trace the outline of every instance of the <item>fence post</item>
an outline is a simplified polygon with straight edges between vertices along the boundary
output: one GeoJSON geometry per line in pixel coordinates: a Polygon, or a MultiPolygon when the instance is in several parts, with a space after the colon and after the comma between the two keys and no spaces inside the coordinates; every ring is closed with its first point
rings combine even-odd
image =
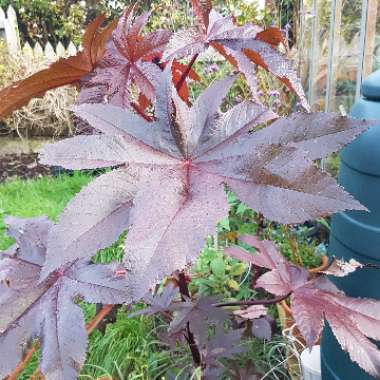
{"type": "Polygon", "coordinates": [[[0,6],[0,38],[5,38],[8,50],[12,55],[16,55],[22,53],[28,56],[33,56],[36,58],[44,58],[51,63],[60,57],[75,55],[78,49],[71,40],[66,50],[63,44],[60,41],[55,48],[48,42],[43,49],[39,43],[37,42],[33,48],[26,42],[22,48],[21,45],[18,24],[17,15],[11,4],[5,12],[0,6]]]}
{"type": "Polygon", "coordinates": [[[68,46],[67,51],[67,52],[69,56],[74,55],[78,54],[77,53],[77,49],[73,42],[71,40],[68,46]]]}
{"type": "Polygon", "coordinates": [[[22,54],[27,57],[29,58],[33,58],[33,49],[28,42],[26,42],[23,47],[22,50],[22,54]]]}
{"type": "Polygon", "coordinates": [[[11,54],[18,54],[20,50],[20,42],[18,26],[17,17],[16,13],[13,7],[10,4],[6,13],[6,18],[4,12],[0,15],[0,19],[4,15],[3,23],[5,31],[5,36],[8,48],[11,54]]]}
{"type": "Polygon", "coordinates": [[[46,46],[45,44],[44,54],[47,61],[52,62],[56,60],[56,56],[55,51],[53,47],[50,43],[51,42],[47,42],[46,46]]]}
{"type": "Polygon", "coordinates": [[[4,38],[5,40],[5,19],[6,17],[4,12],[2,8],[0,6],[0,38],[4,38]]]}
{"type": "Polygon", "coordinates": [[[44,56],[44,52],[40,44],[37,42],[34,47],[33,50],[34,56],[36,59],[40,59],[44,56]]]}
{"type": "Polygon", "coordinates": [[[62,43],[60,42],[59,42],[56,47],[56,56],[60,58],[61,57],[65,57],[66,55],[66,50],[62,43]]]}

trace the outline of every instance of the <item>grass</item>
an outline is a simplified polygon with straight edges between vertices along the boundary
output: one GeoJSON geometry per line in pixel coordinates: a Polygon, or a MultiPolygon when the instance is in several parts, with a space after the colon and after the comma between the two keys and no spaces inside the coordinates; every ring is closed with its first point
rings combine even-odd
{"type": "MultiPolygon", "coordinates": [[[[173,364],[170,353],[164,345],[157,340],[155,333],[157,327],[155,324],[157,319],[142,317],[144,316],[129,319],[123,309],[118,314],[116,322],[108,325],[104,336],[100,331],[96,330],[90,335],[89,340],[88,352],[86,362],[81,372],[80,379],[112,379],[117,378],[121,380],[141,380],[164,379],[161,375],[163,376],[173,364]]],[[[36,353],[33,358],[18,379],[21,380],[29,380],[39,363],[39,353],[36,353]]],[[[82,304],[82,307],[84,311],[87,322],[95,313],[95,305],[82,304]]]]}
{"type": "Polygon", "coordinates": [[[4,216],[9,215],[23,217],[32,217],[46,215],[55,221],[70,199],[85,185],[90,181],[91,177],[85,174],[75,173],[73,176],[43,177],[39,179],[24,181],[19,179],[10,181],[5,183],[0,186],[0,250],[6,249],[14,241],[6,235],[6,228],[4,222],[4,216]]]}
{"type": "Polygon", "coordinates": [[[156,339],[155,332],[156,327],[154,318],[137,317],[132,319],[127,318],[125,311],[119,311],[116,323],[107,326],[107,330],[105,336],[98,331],[94,331],[90,338],[89,350],[87,360],[82,372],[81,378],[85,379],[90,378],[92,379],[105,376],[109,377],[116,376],[121,379],[151,379],[158,378],[165,373],[172,364],[171,357],[165,346],[156,339]]]}

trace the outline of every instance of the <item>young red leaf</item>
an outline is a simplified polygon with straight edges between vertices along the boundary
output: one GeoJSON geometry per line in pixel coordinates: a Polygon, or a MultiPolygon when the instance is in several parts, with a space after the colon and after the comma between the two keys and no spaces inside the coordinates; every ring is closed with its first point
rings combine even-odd
{"type": "Polygon", "coordinates": [[[161,71],[158,65],[148,58],[159,55],[168,43],[172,33],[164,30],[160,30],[144,35],[140,35],[151,13],[146,12],[134,19],[134,7],[130,7],[125,12],[113,33],[111,41],[107,44],[107,48],[103,59],[99,61],[95,70],[81,81],[81,91],[77,102],[80,104],[85,103],[100,103],[105,102],[122,107],[129,107],[131,100],[130,92],[132,84],[136,85],[139,91],[151,102],[155,96],[155,86],[154,79],[161,71]]]}
{"type": "MultiPolygon", "coordinates": [[[[275,295],[281,296],[291,293],[290,299],[293,314],[298,327],[310,348],[319,339],[325,320],[328,322],[333,332],[343,349],[347,351],[351,359],[369,373],[376,378],[380,376],[380,352],[375,344],[368,338],[380,340],[380,301],[362,298],[352,298],[347,296],[325,277],[310,279],[308,271],[303,268],[288,263],[285,259],[279,260],[281,254],[276,251],[275,243],[268,241],[258,242],[250,237],[245,237],[243,242],[251,244],[258,249],[259,254],[250,254],[241,248],[227,249],[225,253],[271,270],[259,278],[256,285],[275,295]],[[274,254],[274,261],[268,259],[274,254]],[[258,258],[263,254],[263,259],[258,258]]],[[[333,270],[328,274],[342,276],[341,271],[333,270]]],[[[351,272],[362,266],[356,264],[350,268],[351,272]]]]}
{"type": "Polygon", "coordinates": [[[45,281],[39,284],[40,271],[46,254],[46,240],[53,223],[46,218],[25,219],[9,218],[10,232],[16,239],[13,254],[3,253],[0,263],[0,347],[2,354],[0,358],[0,375],[2,379],[15,368],[34,339],[40,338],[42,352],[40,366],[42,372],[46,379],[58,379],[71,380],[76,379],[86,356],[87,336],[83,314],[76,301],[79,296],[87,302],[96,303],[119,304],[129,300],[124,277],[117,276],[118,265],[96,265],[81,261],[69,264],[62,268],[45,281]]]}
{"type": "Polygon", "coordinates": [[[182,302],[172,306],[171,310],[176,312],[174,318],[169,327],[169,332],[174,335],[183,330],[186,330],[188,322],[190,325],[190,329],[195,336],[197,342],[201,347],[206,342],[209,324],[211,322],[220,326],[228,319],[228,314],[220,308],[213,305],[221,299],[218,297],[200,297],[194,301],[190,300],[186,300],[186,302],[182,302]]]}
{"type": "MultiPolygon", "coordinates": [[[[184,73],[188,70],[188,77],[194,81],[200,81],[201,79],[201,77],[191,68],[189,71],[188,68],[188,66],[179,62],[175,60],[174,60],[172,64],[173,80],[174,83],[177,84],[175,80],[174,82],[174,73],[182,74],[184,73]]],[[[185,100],[187,99],[182,99],[185,100]]]]}
{"type": "Polygon", "coordinates": [[[105,45],[115,26],[114,22],[104,29],[100,30],[101,25],[105,19],[104,16],[99,16],[94,21],[89,24],[83,37],[83,50],[75,55],[67,58],[61,58],[52,64],[46,69],[36,73],[29,77],[12,84],[0,91],[0,98],[2,99],[0,107],[0,118],[5,118],[13,111],[27,104],[30,99],[43,96],[49,90],[66,85],[78,83],[80,80],[94,69],[96,63],[100,60],[104,53],[105,45]]]}
{"type": "MultiPolygon", "coordinates": [[[[200,81],[201,79],[197,73],[193,69],[189,69],[187,65],[182,64],[175,60],[174,60],[172,64],[173,83],[177,86],[182,81],[182,77],[186,74],[186,77],[195,81],[200,81]]],[[[182,84],[178,92],[180,97],[185,101],[188,102],[190,93],[186,80],[182,82],[182,84]]]]}
{"type": "Polygon", "coordinates": [[[138,105],[140,109],[144,112],[147,111],[145,110],[151,106],[151,103],[149,99],[142,93],[140,93],[138,99],[138,105]]]}
{"type": "Polygon", "coordinates": [[[212,4],[211,0],[192,0],[192,6],[194,10],[195,14],[199,20],[199,22],[207,28],[209,23],[209,15],[212,9],[212,4]]]}
{"type": "MultiPolygon", "coordinates": [[[[133,175],[132,185],[126,180],[126,191],[118,190],[118,194],[132,194],[125,205],[125,227],[130,226],[126,242],[126,262],[131,272],[130,280],[135,300],[139,299],[161,279],[195,260],[208,234],[213,233],[216,223],[227,214],[228,206],[224,191],[225,183],[246,203],[269,218],[279,222],[296,223],[346,209],[364,209],[337,185],[334,179],[319,170],[308,157],[309,153],[304,149],[328,135],[330,140],[329,149],[334,150],[373,124],[339,117],[338,127],[336,114],[299,114],[299,124],[304,117],[306,127],[302,128],[291,118],[282,118],[271,126],[253,133],[247,133],[258,125],[278,117],[260,105],[244,101],[222,115],[218,110],[219,105],[233,82],[233,78],[227,78],[212,84],[196,101],[191,109],[180,98],[172,85],[171,70],[169,65],[158,81],[155,113],[157,120],[149,123],[127,111],[108,105],[84,105],[76,107],[76,113],[105,134],[97,136],[83,136],[48,146],[42,151],[41,160],[44,164],[59,165],[69,168],[82,169],[126,164],[133,175]],[[317,134],[307,126],[320,121],[317,134]]],[[[46,264],[45,275],[74,258],[66,249],[71,239],[67,237],[68,226],[78,220],[78,207],[86,211],[88,202],[99,204],[83,190],[78,201],[74,199],[64,214],[65,223],[60,223],[54,230],[51,241],[58,258],[51,257],[46,264]]],[[[80,257],[89,257],[106,244],[97,232],[89,234],[91,244],[86,244],[86,249],[76,253],[80,257]]],[[[113,216],[113,208],[103,207],[101,216],[105,229],[108,224],[108,215],[113,216]]],[[[86,231],[98,231],[97,219],[86,218],[86,231]]],[[[308,148],[313,159],[318,156],[316,148],[308,148]]],[[[107,199],[105,185],[99,194],[107,199]]],[[[95,183],[91,188],[91,195],[97,191],[95,183]]],[[[325,155],[328,149],[320,148],[325,155]]],[[[114,233],[108,242],[117,237],[114,233]]],[[[81,241],[81,237],[76,235],[75,240],[81,241]]]]}
{"type": "MultiPolygon", "coordinates": [[[[181,98],[189,104],[189,98],[190,94],[188,84],[186,80],[190,79],[194,81],[200,81],[201,79],[199,75],[188,65],[183,64],[173,59],[172,66],[172,70],[173,82],[181,98]]],[[[162,52],[157,53],[153,54],[143,57],[145,61],[159,62],[157,63],[161,69],[165,69],[165,68],[170,62],[160,61],[162,58],[162,52]]]]}
{"type": "Polygon", "coordinates": [[[256,35],[256,39],[270,44],[276,47],[280,45],[281,44],[286,47],[286,41],[283,33],[280,28],[274,27],[269,27],[256,35]]]}

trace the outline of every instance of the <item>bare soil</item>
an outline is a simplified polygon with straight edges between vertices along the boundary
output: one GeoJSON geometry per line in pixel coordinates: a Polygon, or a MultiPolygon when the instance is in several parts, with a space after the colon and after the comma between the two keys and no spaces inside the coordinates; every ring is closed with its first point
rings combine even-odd
{"type": "Polygon", "coordinates": [[[27,179],[39,177],[45,175],[52,175],[52,168],[39,164],[37,159],[38,153],[22,153],[20,154],[16,153],[14,154],[7,154],[0,157],[0,183],[10,179],[17,178],[27,179]]]}

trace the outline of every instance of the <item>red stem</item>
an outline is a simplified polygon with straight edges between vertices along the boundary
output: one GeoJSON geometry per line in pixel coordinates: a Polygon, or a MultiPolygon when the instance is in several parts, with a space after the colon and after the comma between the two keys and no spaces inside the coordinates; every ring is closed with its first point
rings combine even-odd
{"type": "Polygon", "coordinates": [[[185,71],[183,72],[181,77],[176,85],[176,88],[178,92],[181,90],[182,86],[184,83],[192,68],[192,67],[194,64],[199,55],[200,54],[195,54],[189,63],[185,71]]]}
{"type": "Polygon", "coordinates": [[[291,293],[288,294],[284,296],[282,296],[276,297],[272,299],[258,300],[236,301],[234,302],[218,303],[213,305],[213,306],[218,307],[239,306],[243,306],[264,305],[270,305],[274,304],[279,303],[289,297],[291,293]]]}
{"type": "MultiPolygon", "coordinates": [[[[202,365],[201,355],[195,339],[194,335],[191,331],[189,322],[187,322],[186,327],[186,333],[185,337],[189,345],[193,360],[194,364],[198,367],[202,365]]],[[[186,276],[184,272],[180,272],[177,278],[177,282],[181,295],[182,301],[185,301],[185,297],[190,298],[190,294],[187,283],[186,276]]]]}
{"type": "Polygon", "coordinates": [[[18,376],[24,369],[28,363],[32,358],[33,354],[38,350],[39,346],[39,344],[34,344],[27,352],[25,356],[16,367],[12,373],[12,374],[8,376],[5,380],[16,380],[18,376]]]}
{"type": "Polygon", "coordinates": [[[114,307],[114,305],[104,305],[104,306],[96,316],[86,325],[86,329],[89,335],[91,333],[108,314],[110,314],[114,307]]]}

